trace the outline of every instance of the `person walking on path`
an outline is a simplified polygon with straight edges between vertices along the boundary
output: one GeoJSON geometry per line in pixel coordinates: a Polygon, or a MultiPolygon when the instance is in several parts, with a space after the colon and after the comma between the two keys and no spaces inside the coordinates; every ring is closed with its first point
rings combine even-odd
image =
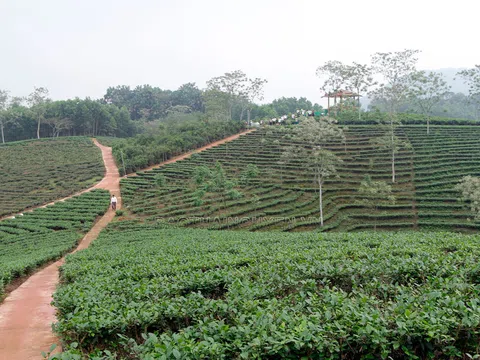
{"type": "Polygon", "coordinates": [[[116,210],[117,203],[117,199],[114,194],[113,194],[111,198],[111,204],[112,210],[116,210]]]}

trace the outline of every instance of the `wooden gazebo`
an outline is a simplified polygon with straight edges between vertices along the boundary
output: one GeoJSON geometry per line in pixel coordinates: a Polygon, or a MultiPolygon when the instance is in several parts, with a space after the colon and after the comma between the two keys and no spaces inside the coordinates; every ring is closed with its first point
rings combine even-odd
{"type": "Polygon", "coordinates": [[[336,112],[337,98],[341,99],[340,100],[340,104],[342,103],[344,98],[352,98],[355,100],[357,100],[359,105],[360,105],[360,99],[361,95],[360,95],[348,90],[337,90],[337,91],[326,93],[324,94],[323,98],[328,98],[328,113],[330,113],[330,99],[333,98],[334,100],[334,104],[335,110],[336,112]]]}

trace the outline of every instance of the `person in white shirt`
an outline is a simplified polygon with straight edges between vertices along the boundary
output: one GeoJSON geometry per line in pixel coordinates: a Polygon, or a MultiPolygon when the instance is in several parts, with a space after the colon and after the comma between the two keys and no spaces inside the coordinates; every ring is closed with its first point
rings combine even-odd
{"type": "Polygon", "coordinates": [[[112,210],[116,210],[117,201],[117,197],[116,199],[115,195],[112,195],[111,200],[111,204],[112,210]]]}

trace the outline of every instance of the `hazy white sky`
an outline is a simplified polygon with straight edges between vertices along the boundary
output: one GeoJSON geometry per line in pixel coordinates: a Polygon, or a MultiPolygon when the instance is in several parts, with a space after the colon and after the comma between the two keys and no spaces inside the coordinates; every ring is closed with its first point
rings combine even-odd
{"type": "Polygon", "coordinates": [[[93,98],[101,97],[108,86],[149,84],[165,89],[175,89],[185,82],[195,82],[202,89],[208,79],[241,68],[248,76],[266,78],[269,82],[265,90],[266,102],[282,96],[305,96],[315,103],[320,101],[320,81],[315,75],[315,68],[329,60],[368,62],[371,53],[414,48],[421,50],[419,69],[432,69],[455,67],[472,67],[480,62],[480,47],[477,42],[480,4],[478,0],[345,0],[339,1],[303,0],[73,0],[0,0],[0,89],[9,89],[13,95],[26,95],[36,86],[47,86],[53,99],[89,96],[93,98]]]}

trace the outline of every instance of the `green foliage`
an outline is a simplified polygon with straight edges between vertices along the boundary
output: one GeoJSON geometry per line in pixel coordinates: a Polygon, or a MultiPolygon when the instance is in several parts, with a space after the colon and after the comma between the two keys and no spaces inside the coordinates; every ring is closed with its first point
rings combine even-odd
{"type": "Polygon", "coordinates": [[[167,178],[162,174],[159,174],[155,175],[155,181],[158,187],[164,187],[167,183],[167,178]]]}
{"type": "MultiPolygon", "coordinates": [[[[285,135],[293,134],[296,128],[275,126],[257,130],[229,143],[229,152],[225,153],[225,147],[219,146],[197,154],[194,159],[190,158],[122,181],[122,200],[142,221],[151,222],[163,221],[182,226],[213,229],[222,228],[257,231],[294,231],[319,229],[318,183],[315,177],[310,150],[291,157],[279,164],[283,152],[300,143],[285,135]],[[201,207],[193,206],[196,198],[193,181],[195,169],[204,166],[211,169],[218,159],[231,181],[250,164],[257,166],[261,174],[247,186],[233,187],[243,193],[242,199],[231,200],[217,192],[209,192],[202,195],[201,207]],[[161,190],[156,187],[154,177],[158,172],[168,177],[168,185],[161,190]],[[262,139],[266,140],[264,146],[258,147],[262,139]]],[[[325,215],[322,231],[351,231],[376,228],[382,230],[429,229],[436,228],[468,232],[480,229],[478,222],[468,221],[476,215],[457,201],[459,194],[454,188],[461,178],[468,175],[479,176],[480,150],[478,146],[480,126],[432,126],[430,136],[426,135],[425,126],[400,126],[395,129],[395,134],[400,140],[409,142],[412,147],[399,149],[396,155],[396,182],[390,186],[396,203],[382,202],[375,212],[360,201],[366,197],[357,192],[366,174],[375,182],[391,182],[391,152],[387,149],[379,149],[370,141],[382,134],[377,126],[351,126],[344,130],[346,142],[333,141],[324,143],[324,147],[343,161],[336,166],[336,174],[326,179],[322,186],[325,215]]]]}
{"type": "Polygon", "coordinates": [[[91,139],[82,138],[17,142],[8,144],[0,148],[0,166],[2,179],[0,183],[0,216],[21,211],[26,208],[40,205],[59,198],[65,197],[93,185],[103,177],[104,167],[100,150],[92,143],[91,139]]]}
{"type": "Polygon", "coordinates": [[[116,216],[119,217],[125,215],[125,211],[123,210],[116,210],[115,213],[116,216]]]}
{"type": "Polygon", "coordinates": [[[471,176],[467,176],[462,178],[460,182],[455,186],[455,190],[461,193],[463,201],[468,201],[470,206],[471,211],[475,214],[475,219],[480,221],[480,178],[471,176]]]}
{"type": "Polygon", "coordinates": [[[109,200],[109,193],[104,190],[95,190],[45,208],[40,208],[12,219],[0,221],[0,298],[2,297],[5,287],[16,278],[26,275],[45,263],[59,258],[74,247],[82,237],[84,233],[90,229],[97,216],[103,215],[108,208],[109,200]]]}
{"type": "MultiPolygon", "coordinates": [[[[213,121],[205,122],[197,120],[183,122],[163,123],[156,130],[149,134],[138,135],[134,138],[109,140],[117,164],[122,164],[122,160],[121,153],[123,152],[125,167],[127,174],[152,165],[160,163],[169,159],[174,156],[184,153],[228,136],[237,133],[243,129],[242,123],[234,122],[219,122],[213,121]]],[[[123,175],[123,167],[119,167],[119,172],[123,175]]]]}
{"type": "Polygon", "coordinates": [[[478,273],[479,237],[447,233],[357,233],[353,234],[212,232],[193,229],[165,229],[137,226],[130,230],[116,231],[111,229],[101,234],[93,247],[69,257],[61,272],[62,284],[53,297],[59,321],[54,327],[69,347],[70,342],[86,353],[96,347],[130,354],[135,358],[213,358],[217,359],[270,358],[348,358],[452,358],[476,354],[480,335],[478,273]]]}
{"type": "Polygon", "coordinates": [[[259,176],[260,172],[258,168],[255,164],[248,164],[244,171],[241,173],[240,178],[240,182],[242,185],[247,186],[251,183],[251,181],[259,176]]]}

